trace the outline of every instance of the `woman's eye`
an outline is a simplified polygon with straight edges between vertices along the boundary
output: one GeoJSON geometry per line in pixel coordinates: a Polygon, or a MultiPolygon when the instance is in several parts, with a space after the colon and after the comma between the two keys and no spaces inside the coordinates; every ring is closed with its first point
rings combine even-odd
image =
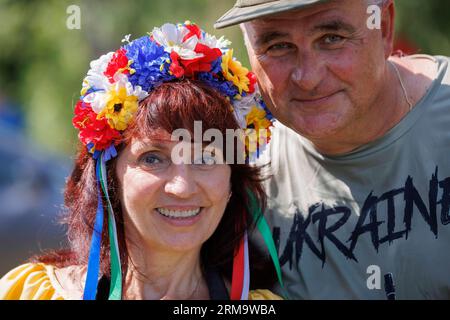
{"type": "Polygon", "coordinates": [[[204,156],[202,160],[202,163],[206,165],[214,165],[216,163],[216,159],[212,156],[204,156]]]}
{"type": "Polygon", "coordinates": [[[148,167],[155,167],[160,166],[166,163],[167,162],[165,158],[163,156],[153,153],[146,153],[148,154],[144,154],[140,159],[140,163],[148,167]]]}
{"type": "Polygon", "coordinates": [[[216,164],[216,160],[214,156],[203,155],[202,157],[195,160],[194,163],[194,164],[201,165],[212,165],[216,164]]]}

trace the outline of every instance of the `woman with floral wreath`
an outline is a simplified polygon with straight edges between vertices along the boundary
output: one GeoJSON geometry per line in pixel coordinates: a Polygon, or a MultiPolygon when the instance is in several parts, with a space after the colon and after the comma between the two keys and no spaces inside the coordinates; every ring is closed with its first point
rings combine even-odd
{"type": "MultiPolygon", "coordinates": [[[[128,35],[124,40],[125,44],[118,50],[107,54],[92,62],[82,87],[81,96],[75,107],[73,124],[79,131],[80,147],[72,173],[67,182],[65,193],[66,214],[64,221],[68,227],[69,248],[35,257],[29,262],[13,269],[0,280],[0,299],[86,299],[280,299],[268,290],[277,276],[282,285],[277,253],[268,227],[262,215],[266,201],[259,169],[248,163],[259,154],[270,137],[270,131],[263,140],[257,135],[256,144],[244,144],[246,163],[223,162],[230,150],[221,147],[209,154],[201,141],[174,141],[171,134],[181,128],[193,134],[195,121],[202,121],[202,130],[215,129],[225,136],[228,129],[249,131],[270,130],[273,120],[259,96],[255,76],[233,58],[233,50],[228,48],[229,42],[207,34],[194,24],[187,22],[179,25],[166,24],[145,36],[130,42],[128,35]],[[189,157],[192,162],[174,162],[174,150],[181,142],[188,150],[201,148],[200,158],[189,157]],[[260,231],[267,244],[267,252],[261,252],[249,243],[247,233],[255,228],[260,231]]],[[[236,142],[233,151],[238,155],[236,142]]]]}

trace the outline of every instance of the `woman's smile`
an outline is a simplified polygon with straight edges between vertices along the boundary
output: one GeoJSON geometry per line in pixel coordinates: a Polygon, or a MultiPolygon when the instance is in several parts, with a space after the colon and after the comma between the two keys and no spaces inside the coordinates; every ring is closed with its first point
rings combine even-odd
{"type": "Polygon", "coordinates": [[[160,208],[156,208],[157,211],[164,216],[171,218],[179,219],[183,219],[192,217],[198,215],[201,209],[200,207],[194,208],[184,208],[178,209],[166,207],[162,207],[160,208]]]}
{"type": "Polygon", "coordinates": [[[193,208],[192,207],[184,209],[179,209],[181,208],[176,209],[172,207],[161,207],[155,209],[159,217],[164,221],[172,226],[179,227],[188,227],[194,225],[201,219],[204,208],[201,207],[193,208]]]}

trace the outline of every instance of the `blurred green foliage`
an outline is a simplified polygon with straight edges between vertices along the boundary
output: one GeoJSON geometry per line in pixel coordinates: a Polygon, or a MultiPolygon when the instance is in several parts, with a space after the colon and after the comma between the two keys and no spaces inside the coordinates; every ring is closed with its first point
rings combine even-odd
{"type": "Polygon", "coordinates": [[[396,0],[395,3],[397,8],[396,27],[397,32],[401,34],[415,44],[420,49],[420,53],[425,53],[435,55],[443,55],[450,56],[450,0],[396,0]]]}
{"type": "MultiPolygon", "coordinates": [[[[86,73],[90,61],[109,51],[116,50],[121,44],[122,36],[132,33],[131,39],[141,36],[165,22],[183,22],[187,19],[197,23],[208,32],[218,35],[224,35],[233,42],[236,57],[248,66],[248,61],[239,28],[235,27],[217,31],[213,29],[213,22],[233,5],[236,0],[134,0],[130,1],[108,0],[50,0],[44,1],[0,0],[0,94],[8,97],[21,105],[26,116],[27,134],[50,150],[69,154],[74,151],[76,133],[71,124],[73,106],[79,96],[82,80],[86,73]],[[81,30],[69,30],[66,26],[66,21],[69,15],[66,11],[69,5],[78,5],[81,9],[81,30]]],[[[396,0],[397,12],[397,30],[425,53],[450,55],[450,0],[396,0]]]]}

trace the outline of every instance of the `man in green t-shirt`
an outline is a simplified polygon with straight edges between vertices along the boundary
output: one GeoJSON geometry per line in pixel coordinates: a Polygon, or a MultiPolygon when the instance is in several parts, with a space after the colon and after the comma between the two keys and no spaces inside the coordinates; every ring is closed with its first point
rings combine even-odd
{"type": "Polygon", "coordinates": [[[441,56],[393,56],[394,18],[394,0],[238,0],[235,6],[216,22],[216,28],[239,24],[243,32],[253,70],[258,77],[260,90],[269,108],[278,120],[269,149],[263,156],[261,163],[270,163],[271,177],[266,184],[269,202],[266,214],[277,246],[287,293],[293,299],[384,299],[393,297],[394,288],[397,299],[450,299],[450,75],[449,58],[441,56]],[[393,283],[384,281],[387,274],[392,276],[393,283]]]}

